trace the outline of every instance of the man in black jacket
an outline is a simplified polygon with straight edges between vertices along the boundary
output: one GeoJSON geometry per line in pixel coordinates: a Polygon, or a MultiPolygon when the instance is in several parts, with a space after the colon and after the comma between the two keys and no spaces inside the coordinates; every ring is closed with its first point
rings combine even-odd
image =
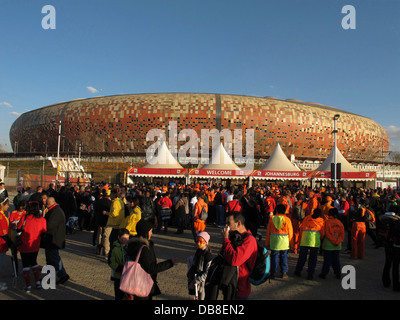
{"type": "Polygon", "coordinates": [[[58,279],[57,284],[63,284],[69,279],[69,275],[65,271],[61,258],[59,254],[59,249],[65,249],[66,222],[64,213],[60,206],[56,203],[54,197],[48,197],[46,205],[47,205],[48,211],[45,216],[47,224],[47,230],[45,234],[42,238],[42,242],[41,247],[45,248],[46,264],[54,266],[58,279]]]}

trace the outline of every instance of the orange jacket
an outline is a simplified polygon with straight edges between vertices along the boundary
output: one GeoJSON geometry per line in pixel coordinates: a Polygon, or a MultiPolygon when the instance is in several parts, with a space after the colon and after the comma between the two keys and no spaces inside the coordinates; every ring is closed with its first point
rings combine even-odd
{"type": "Polygon", "coordinates": [[[320,208],[322,212],[321,217],[325,220],[327,220],[329,216],[328,217],[329,210],[333,208],[333,207],[330,202],[328,202],[325,204],[320,206],[320,208]]]}
{"type": "Polygon", "coordinates": [[[208,206],[202,198],[199,198],[195,205],[194,218],[194,228],[196,231],[197,232],[204,231],[206,227],[206,221],[204,220],[200,220],[199,217],[203,208],[208,212],[208,206]]]}
{"type": "Polygon", "coordinates": [[[312,199],[309,199],[307,207],[305,214],[308,215],[309,215],[313,214],[314,210],[318,208],[319,207],[319,203],[317,198],[315,195],[310,198],[312,199]]]}
{"type": "MultiPolygon", "coordinates": [[[[345,233],[343,224],[337,219],[333,217],[329,217],[325,222],[324,229],[325,238],[330,241],[332,245],[337,247],[338,246],[344,241],[345,233]]],[[[327,248],[325,243],[324,241],[323,248],[323,249],[327,250],[327,248]]]]}
{"type": "Polygon", "coordinates": [[[321,240],[324,236],[324,219],[320,217],[315,219],[310,214],[303,219],[300,229],[300,246],[316,247],[320,247],[321,240]]]}
{"type": "Polygon", "coordinates": [[[368,211],[372,220],[368,221],[371,222],[375,222],[376,220],[374,213],[370,210],[366,208],[362,208],[362,216],[363,218],[367,211],[368,211]]]}
{"type": "Polygon", "coordinates": [[[271,248],[271,250],[288,250],[293,244],[293,229],[292,224],[290,218],[283,214],[276,214],[271,217],[267,227],[266,238],[265,244],[271,248]]]}
{"type": "Polygon", "coordinates": [[[285,205],[286,209],[285,214],[288,215],[290,210],[290,206],[288,200],[286,196],[281,196],[277,199],[276,204],[277,205],[281,204],[285,205]]]}

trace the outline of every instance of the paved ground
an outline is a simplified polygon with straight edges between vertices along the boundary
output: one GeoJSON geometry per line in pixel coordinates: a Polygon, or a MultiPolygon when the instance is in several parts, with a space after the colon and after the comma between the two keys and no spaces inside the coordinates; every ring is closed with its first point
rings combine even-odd
{"type": "MultiPolygon", "coordinates": [[[[289,253],[289,280],[276,279],[257,287],[252,286],[252,300],[353,300],[399,300],[400,292],[393,292],[391,288],[383,288],[381,281],[381,275],[384,259],[384,248],[374,249],[371,240],[366,238],[366,254],[364,260],[352,260],[347,253],[340,254],[342,265],[353,265],[356,270],[356,289],[344,290],[341,285],[341,280],[335,279],[331,273],[325,281],[316,276],[314,281],[296,277],[292,274],[297,260],[297,254],[289,253]]],[[[113,300],[113,284],[110,280],[110,270],[104,258],[95,254],[95,249],[91,244],[92,232],[80,231],[67,237],[67,245],[65,250],[60,251],[65,267],[71,278],[66,284],[60,285],[54,290],[33,290],[29,295],[22,291],[24,284],[21,272],[17,282],[17,286],[13,287],[11,276],[11,261],[9,257],[6,258],[0,271],[0,281],[6,282],[10,288],[6,291],[0,292],[0,300],[113,300]]],[[[193,298],[187,294],[186,283],[186,258],[194,253],[195,249],[191,234],[187,229],[183,235],[172,234],[177,230],[171,227],[168,234],[155,234],[152,239],[155,243],[157,256],[160,261],[166,259],[176,257],[179,261],[178,265],[160,274],[158,280],[162,293],[154,299],[158,300],[189,300],[193,298]]],[[[220,249],[221,237],[219,229],[215,227],[206,227],[211,236],[211,243],[214,253],[220,249]]],[[[37,262],[41,265],[45,265],[44,252],[41,248],[37,262]]],[[[322,265],[322,256],[318,256],[317,275],[322,265]]],[[[265,229],[261,229],[262,233],[265,234],[265,229]]]]}

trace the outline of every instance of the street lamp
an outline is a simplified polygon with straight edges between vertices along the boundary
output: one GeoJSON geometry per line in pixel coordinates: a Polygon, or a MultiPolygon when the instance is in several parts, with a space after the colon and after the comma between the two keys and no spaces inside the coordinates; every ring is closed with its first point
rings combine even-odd
{"type": "Polygon", "coordinates": [[[59,170],[59,165],[60,149],[61,132],[61,123],[62,125],[61,118],[59,122],[58,138],[57,155],[57,165],[56,182],[56,186],[58,186],[59,170]]]}
{"type": "MultiPolygon", "coordinates": [[[[334,177],[334,186],[336,192],[337,182],[337,131],[338,133],[337,126],[337,121],[341,115],[337,114],[334,117],[334,132],[333,130],[334,136],[334,173],[333,171],[334,177]]],[[[332,172],[331,173],[332,175],[332,172]]]]}

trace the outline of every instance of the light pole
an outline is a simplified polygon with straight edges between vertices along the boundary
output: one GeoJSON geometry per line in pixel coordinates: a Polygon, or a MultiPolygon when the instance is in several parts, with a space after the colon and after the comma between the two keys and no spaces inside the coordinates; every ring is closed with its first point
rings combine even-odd
{"type": "MultiPolygon", "coordinates": [[[[334,117],[334,132],[333,130],[334,136],[334,173],[333,171],[334,177],[334,186],[336,192],[337,182],[337,131],[338,133],[337,126],[337,121],[341,115],[337,114],[334,117]]],[[[332,175],[332,172],[331,173],[332,175]]]]}
{"type": "Polygon", "coordinates": [[[59,165],[60,149],[61,132],[61,118],[59,122],[58,138],[57,155],[57,165],[56,182],[56,186],[58,186],[59,170],[59,165]]]}

